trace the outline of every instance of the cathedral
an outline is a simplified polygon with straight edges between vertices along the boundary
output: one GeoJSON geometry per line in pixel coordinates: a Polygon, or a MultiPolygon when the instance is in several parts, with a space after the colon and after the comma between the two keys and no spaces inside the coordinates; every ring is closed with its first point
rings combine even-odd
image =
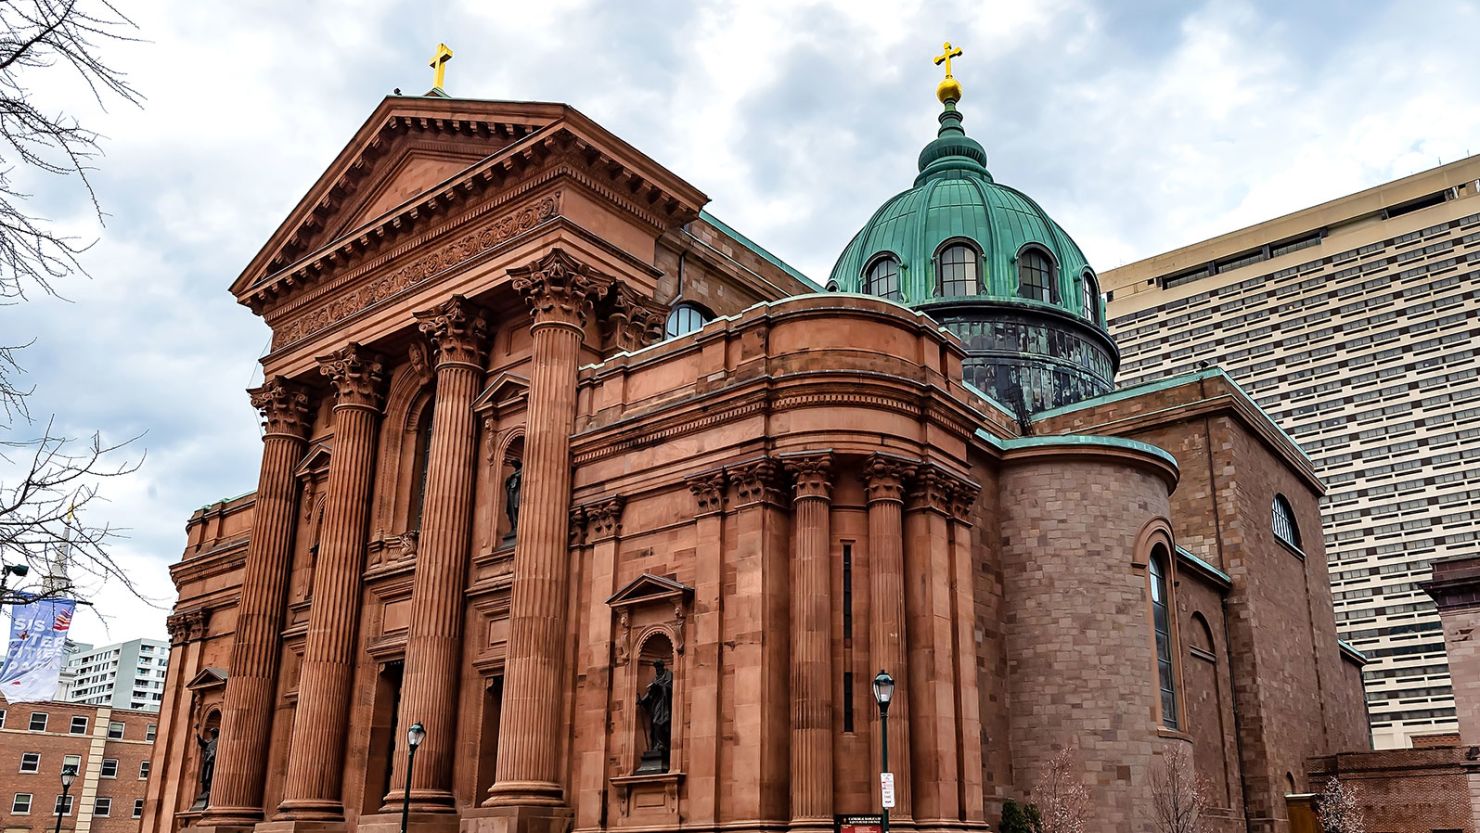
{"type": "Polygon", "coordinates": [[[1368,747],[1360,655],[1336,638],[1317,503],[1323,488],[1305,454],[1218,368],[1122,390],[1094,267],[1033,198],[997,181],[982,144],[967,134],[948,43],[937,135],[922,123],[918,168],[843,249],[825,285],[816,284],[704,210],[706,194],[567,104],[449,98],[439,82],[427,95],[386,97],[233,283],[230,292],[273,330],[262,385],[248,392],[264,426],[256,491],[197,510],[179,563],[168,683],[142,827],[148,833],[392,833],[604,833],[608,831],[828,831],[881,812],[882,735],[873,682],[882,671],[896,685],[887,711],[890,827],[932,833],[997,830],[1005,802],[1042,803],[1051,760],[1087,792],[1090,831],[1149,831],[1168,760],[1189,760],[1205,785],[1217,831],[1307,830],[1308,759],[1368,747]]]}

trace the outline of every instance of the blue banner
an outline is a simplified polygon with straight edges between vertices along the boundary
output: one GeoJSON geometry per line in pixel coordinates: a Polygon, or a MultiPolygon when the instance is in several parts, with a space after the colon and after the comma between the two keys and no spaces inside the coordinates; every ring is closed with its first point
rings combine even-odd
{"type": "Polygon", "coordinates": [[[46,599],[10,607],[12,619],[7,656],[0,670],[0,694],[10,703],[42,701],[54,698],[65,655],[65,645],[76,604],[72,599],[46,599]]]}

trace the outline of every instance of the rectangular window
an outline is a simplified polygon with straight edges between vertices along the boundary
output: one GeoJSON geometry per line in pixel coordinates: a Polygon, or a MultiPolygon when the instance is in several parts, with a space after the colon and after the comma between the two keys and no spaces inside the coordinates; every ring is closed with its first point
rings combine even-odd
{"type": "Polygon", "coordinates": [[[853,635],[853,560],[852,545],[845,542],[842,546],[842,626],[845,643],[851,642],[853,635]]]}
{"type": "Polygon", "coordinates": [[[122,722],[110,722],[108,730],[108,738],[116,740],[124,738],[125,726],[122,722]]]}
{"type": "Polygon", "coordinates": [[[20,772],[25,773],[34,773],[39,771],[40,757],[40,752],[27,752],[22,754],[20,761],[20,772]]]}
{"type": "Polygon", "coordinates": [[[57,794],[52,813],[54,815],[70,816],[72,813],[72,809],[74,801],[74,796],[70,794],[63,795],[57,794]]]}
{"type": "Polygon", "coordinates": [[[157,724],[151,723],[146,725],[146,730],[145,741],[152,742],[156,739],[157,731],[157,724]]]}
{"type": "Polygon", "coordinates": [[[48,714],[40,712],[33,712],[30,717],[29,730],[31,731],[42,732],[46,730],[48,721],[48,714]]]}
{"type": "Polygon", "coordinates": [[[18,815],[27,815],[30,813],[33,796],[29,793],[16,793],[13,798],[11,814],[18,815]]]}
{"type": "Polygon", "coordinates": [[[144,799],[135,799],[131,818],[138,819],[142,817],[144,803],[144,799]]]}
{"type": "Polygon", "coordinates": [[[73,754],[71,755],[65,755],[63,759],[63,769],[70,767],[76,772],[81,773],[82,756],[73,754]]]}
{"type": "Polygon", "coordinates": [[[6,711],[5,709],[0,709],[0,728],[4,728],[5,723],[6,711]]]}
{"type": "Polygon", "coordinates": [[[69,731],[70,734],[86,734],[90,720],[84,716],[72,716],[69,731]]]}
{"type": "Polygon", "coordinates": [[[112,799],[108,797],[98,797],[95,799],[94,812],[94,817],[109,817],[111,814],[111,805],[112,799]]]}
{"type": "Polygon", "coordinates": [[[139,779],[142,780],[149,778],[150,768],[150,762],[146,760],[141,762],[139,766],[139,779]]]}
{"type": "Polygon", "coordinates": [[[101,766],[100,777],[112,779],[117,777],[119,763],[117,759],[103,759],[101,766]]]}
{"type": "Polygon", "coordinates": [[[842,694],[843,718],[843,730],[846,734],[855,731],[853,686],[854,678],[853,672],[843,672],[843,690],[842,694]]]}

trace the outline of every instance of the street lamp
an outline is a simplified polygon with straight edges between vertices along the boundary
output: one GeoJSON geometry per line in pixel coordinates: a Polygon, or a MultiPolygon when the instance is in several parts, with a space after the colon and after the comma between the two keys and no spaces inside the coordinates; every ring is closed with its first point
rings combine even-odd
{"type": "Polygon", "coordinates": [[[887,713],[895,691],[895,681],[886,671],[881,670],[873,680],[872,686],[875,699],[879,709],[881,734],[881,833],[889,833],[889,810],[894,804],[892,775],[889,771],[887,713]]]}
{"type": "Polygon", "coordinates": [[[63,813],[66,807],[70,789],[76,778],[77,772],[75,765],[65,765],[62,769],[60,777],[63,792],[56,809],[57,817],[55,829],[56,833],[60,833],[61,829],[63,813]]]}
{"type": "Polygon", "coordinates": [[[13,575],[18,578],[22,578],[26,577],[29,571],[29,566],[23,563],[17,564],[3,565],[0,569],[0,599],[4,598],[7,587],[8,579],[13,575]]]}
{"type": "Polygon", "coordinates": [[[412,776],[415,754],[425,736],[425,730],[421,722],[416,722],[407,730],[408,757],[400,829],[400,833],[407,833],[412,776]]]}

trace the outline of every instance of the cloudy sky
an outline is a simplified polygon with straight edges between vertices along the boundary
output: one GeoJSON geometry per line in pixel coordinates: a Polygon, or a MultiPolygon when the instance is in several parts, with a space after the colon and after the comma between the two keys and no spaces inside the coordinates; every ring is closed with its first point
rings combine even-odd
{"type": "Polygon", "coordinates": [[[80,615],[76,635],[95,642],[162,635],[173,594],[166,567],[182,552],[185,521],[195,507],[254,488],[259,448],[257,424],[242,389],[253,383],[269,332],[225,289],[384,94],[396,87],[416,93],[431,85],[427,60],[439,40],[455,50],[446,88],[459,97],[568,101],[708,193],[711,211],[818,280],[876,205],[911,182],[916,153],[935,131],[937,69],[929,61],[947,38],[966,50],[956,65],[968,131],[987,146],[994,176],[1035,196],[1102,270],[1480,151],[1480,57],[1470,41],[1480,22],[1475,2],[1139,2],[1096,0],[965,2],[580,2],[203,1],[163,3],[115,0],[137,23],[144,43],[109,47],[108,56],[148,98],[144,107],[98,110],[72,85],[37,79],[51,106],[76,113],[108,136],[95,184],[109,218],[99,229],[76,187],[61,181],[32,184],[46,213],[98,242],[85,258],[91,277],[64,282],[66,301],[44,297],[0,310],[0,329],[10,341],[36,339],[26,356],[39,414],[55,413],[65,432],[119,439],[135,435],[146,460],[136,475],[110,485],[99,515],[131,529],[116,553],[159,606],[153,608],[112,587],[96,593],[100,616],[80,615]]]}

